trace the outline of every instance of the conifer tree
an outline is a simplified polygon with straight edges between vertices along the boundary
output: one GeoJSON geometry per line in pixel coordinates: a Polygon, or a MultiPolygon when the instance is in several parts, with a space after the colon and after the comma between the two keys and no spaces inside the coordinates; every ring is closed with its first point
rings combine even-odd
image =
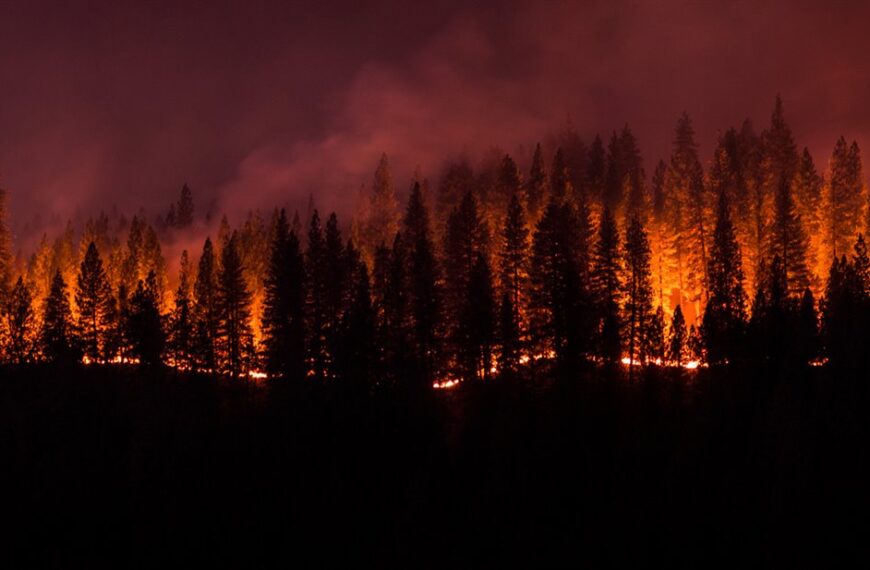
{"type": "Polygon", "coordinates": [[[181,190],[177,206],[175,210],[176,216],[175,225],[179,228],[185,228],[189,227],[193,224],[194,214],[194,206],[192,193],[187,184],[185,183],[181,190]]]}
{"type": "Polygon", "coordinates": [[[589,149],[587,164],[587,173],[588,193],[591,200],[595,203],[603,203],[605,188],[605,183],[607,172],[606,154],[600,135],[596,135],[589,149]]]}
{"type": "Polygon", "coordinates": [[[326,245],[318,211],[315,208],[309,224],[307,249],[305,253],[305,271],[306,275],[305,288],[305,317],[307,374],[312,374],[315,379],[322,381],[326,379],[328,372],[327,324],[328,320],[326,298],[327,294],[326,251],[326,245]]]}
{"type": "Polygon", "coordinates": [[[775,254],[782,258],[788,294],[796,298],[802,295],[804,290],[811,285],[810,272],[807,262],[808,243],[800,215],[797,211],[792,195],[791,188],[787,181],[783,178],[778,186],[774,200],[774,216],[769,234],[768,255],[772,258],[775,254]]]}
{"type": "Polygon", "coordinates": [[[425,386],[430,385],[437,366],[440,349],[439,332],[442,327],[442,292],[439,283],[440,276],[430,225],[428,209],[419,183],[415,183],[411,193],[403,225],[406,238],[409,246],[406,272],[409,283],[408,293],[412,326],[412,347],[416,366],[425,386]]]}
{"type": "Polygon", "coordinates": [[[783,106],[781,97],[777,96],[772,114],[770,127],[762,135],[762,141],[764,156],[762,164],[762,168],[766,193],[772,196],[784,180],[790,187],[799,163],[798,155],[791,131],[784,118],[783,106]]]}
{"type": "Polygon", "coordinates": [[[216,260],[211,240],[207,237],[197,266],[197,276],[194,288],[193,302],[194,346],[194,361],[198,368],[212,372],[217,369],[217,346],[218,324],[217,301],[218,293],[216,260]]]}
{"type": "Polygon", "coordinates": [[[608,364],[618,363],[622,357],[621,332],[619,313],[621,304],[622,284],[620,276],[622,259],[619,232],[610,210],[605,206],[599,229],[599,235],[594,250],[591,280],[596,312],[597,353],[608,364]]]}
{"type": "Polygon", "coordinates": [[[626,340],[630,362],[630,378],[636,361],[647,362],[649,355],[644,352],[653,316],[652,301],[653,295],[650,280],[650,248],[646,233],[639,219],[636,215],[631,221],[626,233],[625,248],[625,287],[626,291],[624,313],[626,340]]]}
{"type": "Polygon", "coordinates": [[[553,199],[560,201],[564,200],[572,195],[571,179],[562,149],[558,148],[554,156],[550,176],[550,194],[553,199]]]}
{"type": "Polygon", "coordinates": [[[451,351],[454,361],[459,357],[459,353],[467,339],[464,334],[462,320],[464,315],[468,314],[469,290],[472,270],[478,255],[487,255],[489,240],[488,230],[478,211],[477,199],[468,191],[458,207],[454,208],[448,220],[444,249],[445,295],[451,351]]]}
{"type": "Polygon", "coordinates": [[[32,360],[34,355],[34,331],[35,317],[31,292],[20,275],[7,297],[4,304],[5,354],[6,360],[14,364],[22,364],[32,360]]]}
{"type": "Polygon", "coordinates": [[[826,206],[824,210],[826,214],[826,259],[833,259],[846,254],[850,251],[856,234],[860,231],[861,213],[863,206],[863,178],[860,155],[857,144],[853,142],[851,146],[847,146],[845,139],[841,135],[836,144],[830,162],[826,206]]]}
{"type": "Polygon", "coordinates": [[[525,204],[531,220],[536,221],[539,217],[545,205],[545,197],[547,192],[548,182],[541,146],[539,142],[536,146],[528,178],[524,186],[525,192],[525,204]]]}
{"type": "Polygon", "coordinates": [[[678,304],[674,310],[670,325],[670,334],[668,342],[668,360],[670,364],[677,366],[681,366],[686,362],[688,355],[688,333],[682,311],[678,304]]]}
{"type": "Polygon", "coordinates": [[[501,249],[499,254],[501,265],[501,292],[510,298],[510,307],[513,312],[511,330],[515,330],[520,340],[524,335],[525,324],[522,319],[527,303],[526,295],[528,280],[529,233],[526,225],[524,212],[519,197],[515,194],[511,199],[501,237],[501,249]]]}
{"type": "Polygon", "coordinates": [[[175,293],[173,310],[169,317],[168,328],[168,338],[169,352],[172,358],[174,365],[186,369],[191,367],[193,363],[194,339],[193,306],[192,308],[191,288],[190,263],[187,250],[183,250],[181,256],[179,278],[179,285],[175,293]]]}
{"type": "Polygon", "coordinates": [[[647,360],[660,365],[664,363],[666,354],[665,323],[664,309],[660,304],[654,312],[646,335],[644,341],[644,345],[641,350],[646,356],[647,360]]]}
{"type": "Polygon", "coordinates": [[[494,305],[492,275],[488,263],[482,253],[477,253],[469,279],[468,301],[465,305],[465,313],[461,322],[462,337],[465,342],[460,353],[464,358],[462,369],[466,371],[467,377],[476,377],[485,381],[490,379],[493,362],[493,349],[495,333],[495,309],[494,305]]]}
{"type": "Polygon", "coordinates": [[[564,370],[569,369],[575,364],[577,358],[588,352],[591,342],[591,324],[584,319],[589,302],[589,287],[586,275],[581,267],[581,258],[588,255],[588,244],[581,233],[576,213],[570,203],[551,200],[536,228],[532,245],[531,266],[530,309],[532,321],[532,340],[538,351],[545,354],[552,350],[559,366],[564,370]]]}
{"type": "Polygon", "coordinates": [[[710,288],[710,296],[704,312],[701,333],[703,337],[708,358],[711,363],[720,363],[736,357],[740,349],[746,318],[746,296],[743,284],[744,280],[740,251],[730,213],[730,206],[726,193],[722,190],[719,195],[716,220],[707,272],[709,276],[710,288]]]}
{"type": "Polygon", "coordinates": [[[78,355],[75,328],[66,285],[60,271],[55,271],[50,290],[44,304],[40,337],[40,345],[43,358],[49,362],[63,364],[78,361],[78,355]]]}
{"type": "Polygon", "coordinates": [[[383,153],[381,157],[377,168],[375,172],[368,206],[367,217],[363,225],[363,236],[356,236],[367,257],[373,255],[374,249],[381,243],[387,243],[392,240],[399,228],[400,214],[387,155],[383,153]]]}
{"type": "Polygon", "coordinates": [[[9,292],[11,284],[13,272],[12,239],[10,231],[7,225],[6,196],[6,190],[0,188],[0,303],[4,302],[5,297],[9,292]]]}
{"type": "Polygon", "coordinates": [[[158,304],[158,297],[156,273],[152,270],[147,276],[145,281],[140,280],[129,301],[129,315],[126,321],[126,337],[130,345],[130,353],[142,364],[148,366],[161,365],[165,341],[161,315],[158,304]]]}
{"type": "Polygon", "coordinates": [[[250,365],[253,354],[253,337],[250,326],[251,310],[251,296],[244,279],[242,262],[238,249],[239,233],[233,232],[230,238],[223,248],[221,254],[221,262],[217,280],[216,303],[218,342],[221,369],[233,377],[245,373],[250,365]]]}
{"type": "Polygon", "coordinates": [[[78,314],[77,328],[81,336],[84,355],[92,362],[102,360],[107,335],[112,324],[110,320],[114,300],[99,253],[94,242],[90,242],[87,248],[85,256],[80,266],[75,295],[75,302],[78,314]]]}
{"type": "Polygon", "coordinates": [[[496,218],[501,219],[506,211],[513,197],[517,195],[522,187],[522,178],[519,170],[515,162],[511,156],[506,154],[502,159],[495,186],[495,190],[489,200],[489,205],[492,211],[496,212],[496,218]]]}
{"type": "Polygon", "coordinates": [[[521,361],[521,350],[522,346],[520,335],[515,318],[515,311],[511,297],[509,293],[503,291],[499,307],[498,322],[498,335],[499,351],[497,356],[498,368],[502,374],[515,372],[521,361]]]}
{"type": "Polygon", "coordinates": [[[263,324],[266,369],[271,374],[293,379],[301,379],[305,376],[304,353],[304,263],[300,249],[298,238],[287,222],[286,212],[282,208],[277,221],[271,245],[270,258],[265,281],[265,292],[263,324]]]}
{"type": "Polygon", "coordinates": [[[367,267],[359,258],[350,242],[347,247],[350,271],[349,293],[350,302],[342,318],[340,341],[337,346],[336,359],[337,376],[356,394],[365,394],[371,386],[376,369],[377,359],[375,348],[375,318],[372,305],[367,267]]]}
{"type": "Polygon", "coordinates": [[[823,181],[817,172],[813,159],[808,149],[804,148],[795,174],[793,187],[797,209],[802,221],[805,233],[808,237],[808,244],[807,261],[814,286],[819,285],[813,274],[816,268],[816,264],[822,257],[824,238],[822,221],[824,210],[823,181]]]}
{"type": "Polygon", "coordinates": [[[860,312],[861,302],[861,288],[853,266],[844,255],[833,261],[828,277],[821,312],[821,337],[823,350],[831,365],[837,369],[850,369],[855,367],[863,354],[860,312]]]}

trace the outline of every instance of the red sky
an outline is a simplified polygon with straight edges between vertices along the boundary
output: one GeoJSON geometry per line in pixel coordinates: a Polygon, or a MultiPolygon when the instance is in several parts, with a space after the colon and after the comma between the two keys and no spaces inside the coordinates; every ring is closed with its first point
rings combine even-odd
{"type": "Polygon", "coordinates": [[[303,201],[312,192],[322,207],[351,211],[360,182],[369,180],[382,150],[390,154],[401,190],[417,164],[434,179],[445,156],[465,150],[474,158],[495,144],[515,154],[562,126],[568,116],[586,140],[629,122],[640,140],[648,172],[668,152],[673,124],[684,108],[693,117],[706,161],[717,132],[750,116],[760,130],[766,122],[776,93],[782,93],[789,122],[800,145],[808,145],[821,166],[841,133],[867,147],[870,124],[870,35],[866,31],[870,8],[847,2],[512,2],[471,4],[467,2],[312,2],[115,2],[13,2],[0,4],[0,185],[9,190],[14,227],[20,235],[102,208],[163,210],[187,180],[201,206],[213,197],[228,211],[303,201]]]}

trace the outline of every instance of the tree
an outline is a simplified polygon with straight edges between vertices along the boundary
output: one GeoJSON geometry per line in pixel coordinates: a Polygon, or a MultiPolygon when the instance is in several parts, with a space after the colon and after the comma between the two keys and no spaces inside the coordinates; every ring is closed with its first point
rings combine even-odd
{"type": "Polygon", "coordinates": [[[705,309],[701,330],[708,358],[711,363],[720,363],[736,358],[741,345],[746,318],[746,295],[743,286],[744,278],[740,251],[730,213],[730,207],[726,193],[722,191],[719,196],[716,220],[707,272],[710,285],[710,296],[705,309]]]}
{"type": "MultiPolygon", "coordinates": [[[[821,259],[824,240],[822,220],[824,211],[823,181],[817,172],[811,155],[808,149],[804,148],[794,179],[793,187],[797,209],[804,227],[805,234],[809,236],[807,262],[811,270],[815,270],[817,261],[821,259]]],[[[813,286],[817,285],[817,280],[814,280],[813,286]]]]}
{"type": "Polygon", "coordinates": [[[478,253],[474,262],[469,280],[468,301],[465,305],[466,312],[461,322],[462,329],[465,329],[463,336],[468,342],[462,346],[461,354],[465,357],[462,367],[470,377],[475,377],[485,381],[490,379],[493,362],[493,348],[495,332],[495,310],[494,305],[492,277],[488,262],[482,254],[478,253]]]}
{"type": "Polygon", "coordinates": [[[177,205],[175,209],[176,215],[175,226],[182,229],[189,227],[193,224],[194,216],[194,206],[192,194],[186,182],[182,187],[177,205]]]}
{"type": "Polygon", "coordinates": [[[155,366],[162,364],[162,358],[165,342],[162,320],[158,304],[158,295],[156,274],[152,269],[144,281],[140,280],[129,302],[129,315],[126,320],[126,337],[130,345],[131,353],[142,365],[155,366]]]}
{"type": "Polygon", "coordinates": [[[190,272],[190,263],[187,250],[183,250],[181,256],[179,279],[179,285],[176,291],[174,301],[174,307],[169,318],[168,335],[169,352],[174,366],[187,369],[192,367],[194,354],[194,339],[193,302],[191,297],[190,272]]]}
{"type": "Polygon", "coordinates": [[[826,230],[827,244],[826,259],[833,259],[846,254],[850,249],[856,235],[860,230],[861,213],[863,206],[863,178],[860,154],[857,144],[853,142],[849,147],[841,135],[836,144],[830,161],[826,209],[826,230]]]}
{"type": "Polygon", "coordinates": [[[197,368],[212,372],[216,372],[218,363],[217,354],[218,316],[217,306],[218,291],[216,261],[213,246],[210,238],[206,238],[198,264],[196,282],[194,286],[193,306],[194,342],[194,361],[197,368]]]}
{"type": "Polygon", "coordinates": [[[242,262],[238,250],[238,233],[234,231],[221,252],[221,262],[217,280],[217,293],[215,301],[217,316],[217,336],[221,368],[232,377],[236,377],[246,372],[251,363],[253,352],[253,337],[250,326],[251,310],[251,296],[244,279],[242,262]]]}
{"type": "Polygon", "coordinates": [[[373,253],[378,244],[390,242],[398,230],[400,217],[398,201],[396,197],[388,159],[384,152],[381,157],[375,173],[368,204],[366,220],[362,224],[362,234],[355,237],[369,259],[373,253]]]}
{"type": "Polygon", "coordinates": [[[821,326],[821,338],[824,352],[832,366],[838,369],[854,369],[863,356],[863,334],[861,330],[860,308],[861,304],[861,286],[852,264],[844,255],[834,260],[831,266],[822,305],[821,326]]]}
{"type": "Polygon", "coordinates": [[[588,277],[582,266],[584,257],[588,259],[588,244],[581,230],[575,210],[570,203],[551,200],[536,228],[532,244],[530,303],[532,341],[540,353],[546,354],[552,351],[560,368],[567,373],[576,363],[577,358],[587,353],[591,343],[591,325],[585,318],[589,300],[588,277]]]}
{"type": "Polygon", "coordinates": [[[80,266],[75,294],[75,302],[78,313],[77,328],[81,335],[84,355],[92,362],[99,361],[103,358],[103,351],[109,330],[113,323],[111,317],[114,301],[100,255],[94,242],[88,244],[85,256],[80,266]]]}
{"type": "Polygon", "coordinates": [[[536,146],[528,178],[524,186],[526,210],[528,211],[531,220],[536,221],[540,215],[541,211],[545,204],[545,198],[548,184],[547,175],[544,164],[543,153],[539,142],[536,146]]]}
{"type": "Polygon", "coordinates": [[[783,178],[778,186],[774,200],[774,218],[769,234],[768,254],[771,258],[777,254],[782,260],[788,294],[798,298],[811,283],[811,274],[807,263],[808,253],[808,241],[803,229],[800,215],[797,211],[792,195],[790,184],[783,178]]]}
{"type": "Polygon", "coordinates": [[[265,281],[264,311],[262,321],[264,337],[266,370],[271,374],[299,380],[305,377],[304,314],[304,262],[296,233],[290,229],[285,212],[282,208],[277,222],[271,244],[270,258],[265,281]]]}
{"type": "Polygon", "coordinates": [[[307,374],[312,374],[315,379],[322,381],[326,379],[328,372],[327,324],[326,303],[327,276],[326,265],[326,245],[318,211],[315,209],[309,222],[308,241],[305,257],[305,329],[307,334],[306,345],[307,374]]]}
{"type": "Polygon", "coordinates": [[[550,194],[553,199],[560,201],[564,200],[572,195],[573,191],[571,184],[571,179],[562,149],[558,148],[554,156],[550,176],[550,194]]]}
{"type": "Polygon", "coordinates": [[[40,345],[43,358],[51,363],[65,364],[74,362],[79,359],[78,355],[75,330],[66,284],[60,271],[56,271],[52,280],[50,290],[44,305],[40,335],[40,345]]]}
{"type": "Polygon", "coordinates": [[[4,315],[6,337],[5,342],[5,350],[6,360],[14,364],[21,364],[31,361],[34,355],[34,339],[33,330],[35,318],[32,303],[32,294],[20,275],[6,299],[4,315]]]}
{"type": "Polygon", "coordinates": [[[598,239],[594,249],[591,277],[596,313],[597,353],[607,364],[617,364],[622,357],[622,352],[619,311],[621,303],[622,283],[620,278],[622,257],[620,249],[620,239],[615,220],[609,208],[605,206],[599,229],[598,239]]]}
{"type": "Polygon", "coordinates": [[[649,356],[645,351],[647,337],[648,337],[653,316],[652,301],[653,294],[650,279],[650,248],[646,233],[639,218],[633,217],[626,233],[625,248],[625,265],[626,277],[625,281],[626,295],[624,308],[628,351],[630,363],[630,380],[632,377],[636,354],[638,361],[646,363],[649,356]]]}
{"type": "Polygon", "coordinates": [[[499,306],[498,325],[498,332],[499,352],[497,357],[498,367],[502,374],[515,372],[521,360],[521,350],[522,346],[519,332],[515,318],[515,310],[510,294],[503,292],[499,306]]]}
{"type": "MultiPolygon", "coordinates": [[[[501,249],[499,255],[501,263],[501,286],[502,296],[507,296],[510,302],[508,306],[512,312],[511,318],[513,322],[509,327],[509,331],[515,331],[518,342],[522,342],[525,331],[525,324],[523,318],[527,302],[525,292],[527,291],[528,277],[529,232],[526,226],[524,212],[518,196],[514,194],[508,207],[507,215],[501,237],[501,249]]],[[[505,305],[502,301],[501,308],[505,311],[505,305]]],[[[502,323],[503,329],[508,323],[502,323]]],[[[510,365],[515,366],[518,362],[514,362],[510,365]]]]}
{"type": "MultiPolygon", "coordinates": [[[[478,212],[477,200],[472,193],[467,192],[459,206],[455,207],[448,220],[444,247],[445,295],[448,323],[448,333],[450,344],[450,353],[456,366],[461,369],[460,355],[468,340],[462,317],[468,314],[469,293],[472,271],[478,255],[487,255],[489,243],[488,229],[478,212]]],[[[458,371],[464,374],[470,374],[467,369],[458,371]]]]}
{"type": "Polygon", "coordinates": [[[13,269],[12,242],[11,234],[6,224],[6,190],[0,188],[0,303],[4,302],[5,297],[9,293],[9,289],[11,282],[13,269]]]}
{"type": "Polygon", "coordinates": [[[337,375],[353,393],[361,395],[367,393],[373,381],[377,360],[375,349],[375,318],[371,300],[369,279],[366,265],[359,258],[351,243],[348,243],[347,253],[350,270],[350,279],[349,288],[350,302],[342,318],[340,341],[337,346],[336,359],[337,375]]]}
{"type": "Polygon", "coordinates": [[[437,367],[440,350],[439,332],[442,327],[443,297],[440,284],[440,271],[435,254],[435,247],[431,233],[428,209],[419,183],[415,183],[409,200],[403,225],[409,248],[406,261],[407,266],[405,272],[408,277],[411,330],[412,337],[411,341],[415,364],[424,386],[430,386],[437,367]]]}
{"type": "Polygon", "coordinates": [[[681,366],[685,363],[688,357],[688,338],[685,320],[680,306],[678,305],[674,310],[670,326],[670,335],[668,343],[668,360],[672,365],[681,366]]]}

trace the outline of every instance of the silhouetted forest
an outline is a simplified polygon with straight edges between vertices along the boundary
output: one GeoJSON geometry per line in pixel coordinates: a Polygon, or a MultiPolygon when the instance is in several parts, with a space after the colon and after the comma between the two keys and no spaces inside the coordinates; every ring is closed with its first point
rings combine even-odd
{"type": "Polygon", "coordinates": [[[418,170],[401,207],[387,157],[383,155],[350,223],[343,227],[334,213],[322,218],[313,200],[305,212],[250,213],[237,228],[211,211],[199,216],[189,187],[160,216],[104,214],[43,241],[32,255],[15,254],[0,190],[0,456],[16,555],[57,565],[77,556],[138,565],[161,561],[265,562],[313,557],[325,563],[364,559],[403,566],[590,563],[595,564],[826,561],[857,553],[866,529],[846,522],[866,509],[867,361],[863,351],[870,328],[870,258],[863,235],[870,227],[870,211],[858,145],[838,139],[825,172],[818,172],[808,151],[798,152],[778,97],[769,124],[758,136],[749,122],[721,133],[712,158],[702,165],[688,114],[677,120],[672,155],[647,178],[637,141],[627,125],[605,142],[596,135],[588,146],[570,128],[535,146],[524,169],[509,155],[496,150],[475,169],[467,156],[446,161],[433,186],[418,170]],[[202,238],[199,256],[183,251],[171,271],[162,248],[202,238]]]}

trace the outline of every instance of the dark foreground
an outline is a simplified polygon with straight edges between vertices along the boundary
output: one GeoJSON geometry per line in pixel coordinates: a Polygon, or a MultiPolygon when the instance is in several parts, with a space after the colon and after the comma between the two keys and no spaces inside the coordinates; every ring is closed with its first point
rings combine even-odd
{"type": "Polygon", "coordinates": [[[571,382],[510,382],[418,398],[382,395],[360,401],[332,389],[282,385],[253,387],[191,376],[118,369],[56,370],[0,368],[0,477],[3,519],[13,527],[2,535],[4,559],[69,567],[74,560],[137,566],[174,563],[268,565],[296,562],[336,565],[351,561],[408,567],[460,566],[639,565],[646,566],[721,563],[837,562],[864,555],[868,537],[868,419],[864,386],[819,369],[798,374],[700,373],[691,377],[655,375],[633,385],[590,372],[571,382]]]}

